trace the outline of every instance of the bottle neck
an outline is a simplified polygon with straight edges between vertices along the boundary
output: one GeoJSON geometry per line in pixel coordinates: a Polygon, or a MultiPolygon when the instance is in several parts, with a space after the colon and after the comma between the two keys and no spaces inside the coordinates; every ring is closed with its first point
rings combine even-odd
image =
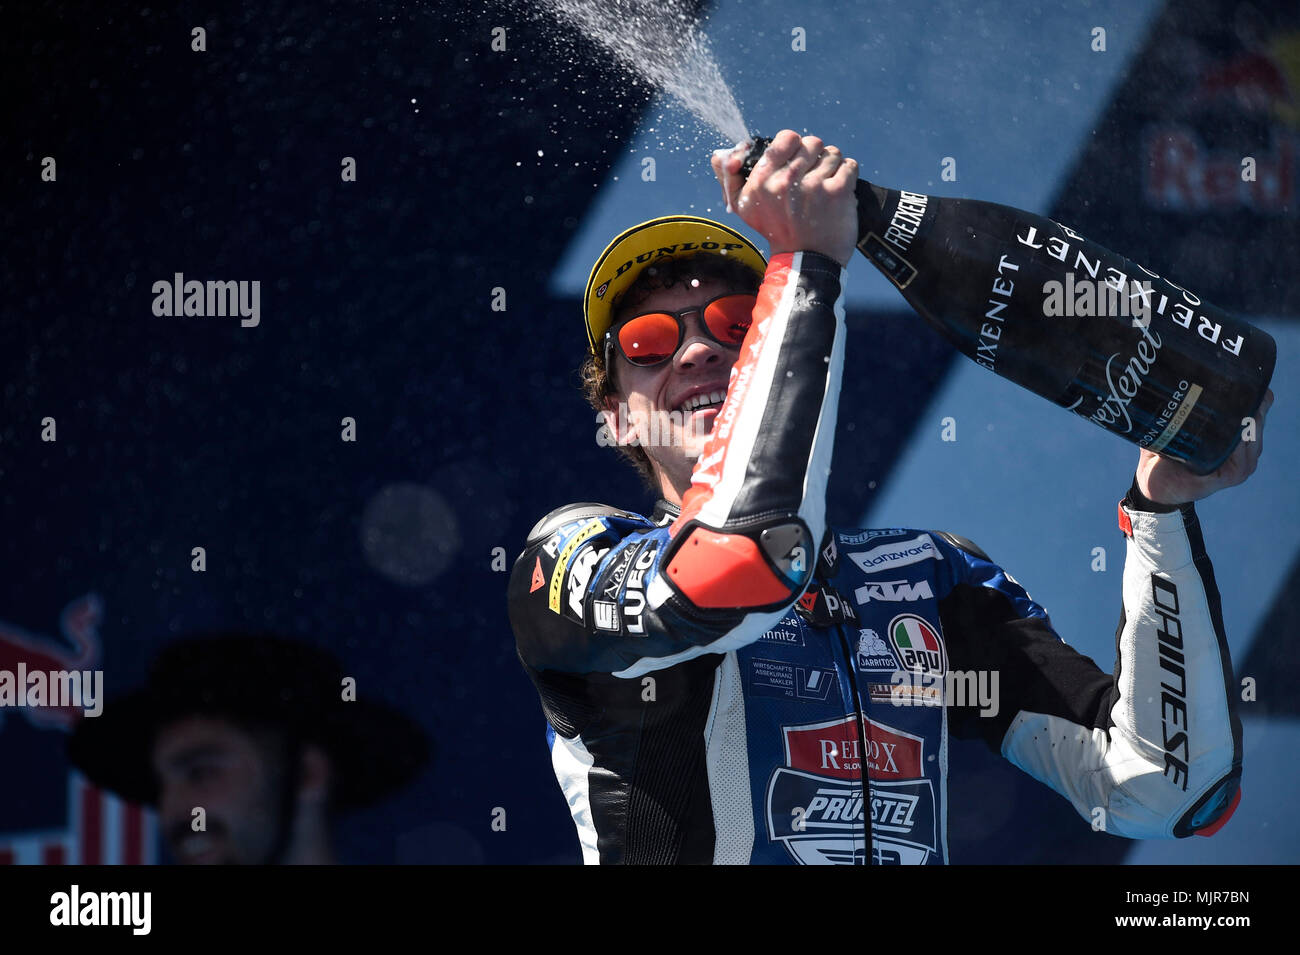
{"type": "Polygon", "coordinates": [[[934,222],[936,204],[926,195],[888,189],[860,179],[855,188],[858,205],[858,250],[901,290],[906,289],[917,274],[917,254],[934,222]]]}
{"type": "Polygon", "coordinates": [[[855,189],[858,205],[859,241],[872,231],[881,236],[888,228],[889,220],[886,210],[891,203],[891,194],[896,197],[897,193],[862,179],[858,179],[855,189]]]}

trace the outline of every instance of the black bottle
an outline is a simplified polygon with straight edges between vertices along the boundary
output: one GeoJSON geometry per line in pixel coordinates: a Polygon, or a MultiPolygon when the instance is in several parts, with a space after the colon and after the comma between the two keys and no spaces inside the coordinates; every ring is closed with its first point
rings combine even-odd
{"type": "MultiPolygon", "coordinates": [[[[990,370],[1143,447],[1183,462],[1197,474],[1211,474],[1226,461],[1243,436],[1244,422],[1262,401],[1274,368],[1277,346],[1270,335],[1201,300],[1198,296],[1046,218],[999,204],[891,190],[858,180],[859,250],[897,286],[910,305],[965,355],[990,370]]],[[[746,161],[746,174],[770,140],[756,138],[746,161]]]]}

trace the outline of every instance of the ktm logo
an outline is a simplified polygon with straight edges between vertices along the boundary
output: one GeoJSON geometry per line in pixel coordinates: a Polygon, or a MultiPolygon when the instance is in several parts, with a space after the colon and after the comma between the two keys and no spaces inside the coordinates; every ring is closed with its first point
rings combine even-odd
{"type": "Polygon", "coordinates": [[[912,584],[905,580],[872,582],[855,590],[855,598],[859,604],[866,604],[873,600],[880,601],[914,601],[924,599],[933,599],[933,593],[928,579],[912,584]]]}

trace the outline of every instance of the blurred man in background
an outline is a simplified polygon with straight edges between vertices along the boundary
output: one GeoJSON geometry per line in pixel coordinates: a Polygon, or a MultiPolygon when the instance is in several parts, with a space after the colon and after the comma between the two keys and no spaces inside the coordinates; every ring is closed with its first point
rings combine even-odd
{"type": "Polygon", "coordinates": [[[81,721],[69,741],[69,759],[96,784],[134,802],[157,807],[161,830],[172,855],[182,864],[337,864],[332,826],[339,812],[372,804],[412,780],[430,756],[425,732],[400,713],[360,698],[349,688],[343,666],[328,653],[306,644],[268,635],[218,634],[181,640],[160,652],[144,688],[107,703],[100,718],[81,721]]]}

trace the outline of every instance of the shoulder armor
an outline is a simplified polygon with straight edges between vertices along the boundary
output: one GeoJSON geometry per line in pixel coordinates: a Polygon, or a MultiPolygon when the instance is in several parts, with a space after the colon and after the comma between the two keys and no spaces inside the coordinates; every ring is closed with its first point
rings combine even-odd
{"type": "Polygon", "coordinates": [[[976,544],[967,538],[944,531],[930,531],[945,539],[949,543],[957,548],[993,564],[992,559],[976,544]]]}
{"type": "Polygon", "coordinates": [[[548,537],[562,524],[580,519],[607,516],[612,516],[637,521],[647,521],[644,517],[624,510],[593,502],[583,502],[568,505],[554,510],[537,522],[528,534],[527,543],[530,545],[548,537]]]}

